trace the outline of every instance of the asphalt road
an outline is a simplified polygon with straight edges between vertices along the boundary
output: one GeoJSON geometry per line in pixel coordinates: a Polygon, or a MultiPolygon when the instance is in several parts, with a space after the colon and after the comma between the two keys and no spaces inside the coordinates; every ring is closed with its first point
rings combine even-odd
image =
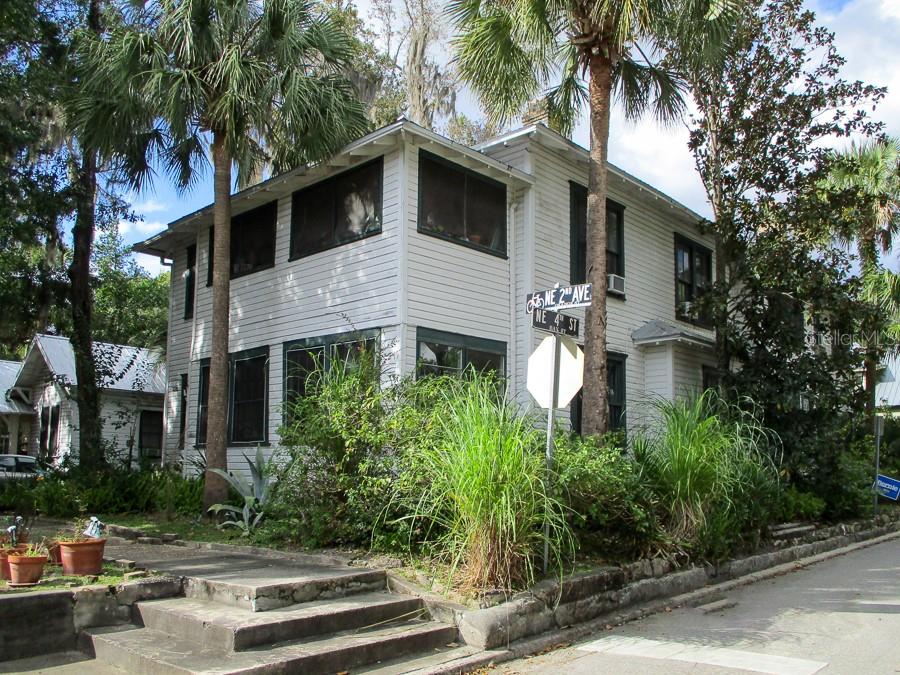
{"type": "Polygon", "coordinates": [[[607,673],[616,675],[773,673],[780,675],[844,674],[851,675],[900,673],[900,537],[778,577],[734,590],[724,597],[735,606],[706,613],[700,608],[683,608],[659,614],[593,635],[583,642],[537,657],[510,662],[498,668],[499,673],[532,673],[590,675],[607,673]]]}

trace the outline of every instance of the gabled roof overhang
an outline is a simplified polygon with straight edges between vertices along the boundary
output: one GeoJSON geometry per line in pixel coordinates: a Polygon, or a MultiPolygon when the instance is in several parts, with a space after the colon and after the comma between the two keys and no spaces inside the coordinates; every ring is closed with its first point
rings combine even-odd
{"type": "MultiPolygon", "coordinates": [[[[330,158],[317,164],[299,167],[232,195],[231,203],[233,215],[238,215],[261,205],[287,196],[296,191],[343,169],[387,153],[404,143],[409,143],[427,148],[474,170],[518,186],[533,185],[532,176],[469,147],[458,143],[402,118],[390,125],[381,128],[349,144],[330,158]]],[[[164,258],[169,256],[176,246],[193,238],[198,228],[212,225],[213,203],[170,223],[164,231],[132,246],[134,251],[164,258]]]]}

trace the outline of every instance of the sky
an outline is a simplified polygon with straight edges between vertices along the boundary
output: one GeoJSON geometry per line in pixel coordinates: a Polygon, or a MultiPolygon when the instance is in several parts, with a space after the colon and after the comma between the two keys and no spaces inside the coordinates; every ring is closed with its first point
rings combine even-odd
{"type": "MultiPolygon", "coordinates": [[[[807,0],[806,6],[817,13],[817,21],[834,32],[837,49],[846,60],[843,76],[851,80],[860,79],[867,83],[888,87],[888,94],[873,116],[886,123],[888,133],[900,137],[900,0],[807,0]]],[[[609,156],[612,163],[642,179],[706,217],[711,215],[691,154],[687,147],[688,132],[684,125],[664,128],[649,118],[634,124],[626,122],[619,107],[612,112],[609,156]]],[[[152,188],[129,197],[133,210],[143,220],[135,223],[120,223],[120,231],[128,244],[140,241],[164,229],[167,223],[212,202],[212,178],[209,170],[190,192],[179,195],[164,175],[157,177],[152,188]]],[[[480,117],[477,101],[464,89],[458,98],[457,109],[471,117],[480,117]]],[[[164,269],[157,258],[137,253],[137,261],[155,275],[164,269]]],[[[586,119],[583,114],[573,136],[576,142],[587,147],[589,138],[586,119]]],[[[356,0],[361,16],[368,16],[369,0],[356,0]]]]}

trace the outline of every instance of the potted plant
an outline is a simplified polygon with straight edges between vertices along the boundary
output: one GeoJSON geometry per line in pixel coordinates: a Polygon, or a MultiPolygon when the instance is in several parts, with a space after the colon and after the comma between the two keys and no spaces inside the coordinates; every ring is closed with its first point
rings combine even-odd
{"type": "MultiPolygon", "coordinates": [[[[55,538],[58,543],[63,571],[65,575],[79,576],[100,574],[102,570],[103,556],[106,541],[105,537],[90,536],[81,531],[81,524],[76,522],[73,533],[64,533],[55,538]]],[[[102,527],[98,520],[92,518],[85,532],[99,532],[102,527]]]]}
{"type": "Polygon", "coordinates": [[[10,570],[8,558],[10,554],[14,554],[23,552],[28,548],[27,544],[19,544],[15,546],[4,544],[0,549],[0,579],[6,580],[10,580],[10,570]]]}
{"type": "Polygon", "coordinates": [[[35,585],[42,577],[44,566],[48,559],[46,547],[42,545],[30,545],[24,550],[8,555],[8,562],[10,573],[10,585],[35,585]]]}

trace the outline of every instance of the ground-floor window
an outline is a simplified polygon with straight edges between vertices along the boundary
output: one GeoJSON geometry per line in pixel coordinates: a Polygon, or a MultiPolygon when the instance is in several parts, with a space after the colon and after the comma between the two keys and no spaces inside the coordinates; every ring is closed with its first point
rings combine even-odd
{"type": "MultiPolygon", "coordinates": [[[[607,358],[607,378],[610,431],[624,431],[626,427],[626,355],[610,352],[607,358]]],[[[570,418],[572,430],[580,434],[582,429],[582,421],[583,395],[580,391],[573,399],[570,405],[570,418]]]]}
{"type": "Polygon", "coordinates": [[[462,374],[467,368],[472,368],[479,372],[491,372],[505,378],[506,343],[498,341],[423,328],[417,328],[417,376],[428,375],[447,375],[462,374]]]}
{"type": "Polygon", "coordinates": [[[40,456],[46,460],[54,458],[57,452],[60,417],[60,405],[42,406],[40,414],[40,425],[39,448],[40,456]]]}
{"type": "MultiPolygon", "coordinates": [[[[268,444],[268,346],[235,353],[229,355],[228,383],[228,417],[227,421],[228,441],[230,445],[268,444]]],[[[196,446],[204,446],[207,441],[210,359],[203,359],[200,363],[198,389],[197,435],[196,446]]]]}
{"type": "Polygon", "coordinates": [[[0,417],[0,454],[9,454],[10,450],[11,442],[9,430],[6,421],[0,417]]]}
{"type": "Polygon", "coordinates": [[[365,353],[376,356],[380,329],[376,328],[302,339],[284,343],[284,365],[285,381],[284,400],[288,404],[306,395],[309,376],[318,368],[327,369],[338,364],[345,366],[358,362],[359,357],[365,353]]]}
{"type": "Polygon", "coordinates": [[[208,405],[209,387],[209,377],[210,359],[203,359],[200,361],[198,383],[198,404],[196,444],[199,446],[206,444],[207,436],[208,405]]]}
{"type": "Polygon", "coordinates": [[[704,365],[702,368],[702,390],[705,391],[711,389],[718,391],[721,385],[721,374],[719,370],[713,367],[704,365]]]}
{"type": "Polygon", "coordinates": [[[160,458],[162,454],[163,436],[163,416],[162,411],[148,410],[140,410],[139,431],[139,450],[142,457],[152,459],[156,459],[160,458]]]}
{"type": "Polygon", "coordinates": [[[237,353],[230,355],[229,382],[229,443],[236,445],[246,444],[267,443],[268,395],[268,365],[269,357],[268,346],[237,353]]]}

